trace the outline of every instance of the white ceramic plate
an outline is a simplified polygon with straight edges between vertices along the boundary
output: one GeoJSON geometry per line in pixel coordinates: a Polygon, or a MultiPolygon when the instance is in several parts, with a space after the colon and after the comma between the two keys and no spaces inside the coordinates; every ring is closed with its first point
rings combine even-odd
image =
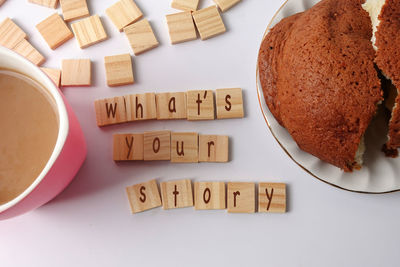
{"type": "MultiPolygon", "coordinates": [[[[329,184],[346,190],[363,193],[387,193],[400,190],[400,158],[394,159],[385,157],[381,150],[381,146],[386,140],[387,125],[386,127],[383,117],[385,116],[383,108],[378,116],[372,123],[375,127],[370,127],[365,136],[367,150],[364,156],[364,164],[361,170],[350,173],[346,173],[339,169],[299,149],[297,145],[286,130],[282,127],[278,123],[270,112],[265,102],[263,93],[259,79],[258,64],[257,66],[257,86],[259,102],[265,119],[270,130],[275,138],[288,155],[292,159],[301,167],[313,176],[329,184]]],[[[296,13],[304,11],[310,8],[320,0],[287,0],[275,15],[268,26],[264,36],[268,33],[269,29],[275,25],[282,19],[296,13]]]]}

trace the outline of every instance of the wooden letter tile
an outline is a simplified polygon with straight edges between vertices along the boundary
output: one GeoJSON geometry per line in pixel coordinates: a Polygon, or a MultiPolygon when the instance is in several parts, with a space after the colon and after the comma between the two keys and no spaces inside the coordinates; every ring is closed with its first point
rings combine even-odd
{"type": "Polygon", "coordinates": [[[154,132],[144,132],[144,161],[165,160],[170,160],[171,158],[170,154],[171,146],[171,131],[158,131],[154,132]]]}
{"type": "Polygon", "coordinates": [[[88,9],[86,0],[60,0],[61,7],[63,15],[65,21],[70,21],[88,16],[89,16],[89,11],[88,9]]]}
{"type": "Polygon", "coordinates": [[[100,17],[97,15],[95,15],[90,17],[74,23],[71,26],[79,45],[82,49],[100,42],[105,40],[108,38],[106,33],[104,29],[100,17]]]}
{"type": "Polygon", "coordinates": [[[217,115],[217,119],[236,118],[243,118],[244,116],[243,106],[242,89],[240,88],[232,88],[228,89],[216,89],[216,101],[217,115]]]}
{"type": "Polygon", "coordinates": [[[228,162],[229,158],[229,136],[207,135],[199,135],[199,162],[228,162]]]}
{"type": "Polygon", "coordinates": [[[197,10],[199,0],[172,0],[171,5],[171,7],[177,9],[185,11],[193,11],[197,10]]]}
{"type": "Polygon", "coordinates": [[[91,64],[90,59],[67,59],[62,61],[62,65],[61,86],[91,86],[91,64]]]}
{"type": "Polygon", "coordinates": [[[187,120],[215,120],[214,101],[214,96],[212,90],[195,90],[187,92],[187,120]]]}
{"type": "Polygon", "coordinates": [[[183,133],[173,132],[171,135],[171,162],[176,163],[198,163],[198,133],[183,133]]]}
{"type": "Polygon", "coordinates": [[[282,213],[286,213],[286,184],[282,183],[259,183],[258,208],[258,212],[282,213]]]}
{"type": "Polygon", "coordinates": [[[144,94],[137,94],[129,95],[130,101],[130,114],[131,119],[129,121],[149,120],[156,119],[157,115],[156,114],[156,106],[155,93],[146,93],[144,94]]]}
{"type": "Polygon", "coordinates": [[[229,213],[255,213],[255,184],[250,182],[229,182],[227,186],[227,204],[229,213]]]}
{"type": "Polygon", "coordinates": [[[156,38],[150,24],[147,19],[143,19],[130,25],[124,28],[124,31],[127,37],[135,55],[138,55],[151,49],[157,47],[159,43],[156,38]]]}
{"type": "Polygon", "coordinates": [[[113,134],[113,161],[136,161],[144,159],[144,134],[113,134]]]}
{"type": "Polygon", "coordinates": [[[157,120],[181,119],[187,119],[186,98],[186,92],[177,92],[175,93],[160,93],[156,94],[157,120]]]}
{"type": "Polygon", "coordinates": [[[225,33],[226,29],[222,19],[216,6],[212,6],[193,12],[193,17],[201,38],[203,40],[205,40],[220,34],[225,33]]]}
{"type": "Polygon", "coordinates": [[[195,182],[194,188],[194,192],[195,198],[194,197],[195,205],[195,210],[209,210],[226,209],[226,201],[225,182],[195,182]]]}
{"type": "Polygon", "coordinates": [[[135,22],[143,17],[143,15],[141,11],[133,0],[120,0],[108,8],[105,11],[107,15],[120,32],[121,31],[122,31],[124,27],[125,27],[135,22]]]}
{"type": "Polygon", "coordinates": [[[162,197],[163,209],[167,210],[168,209],[180,208],[189,207],[193,206],[193,197],[191,181],[187,179],[184,180],[161,182],[161,193],[162,197]]]}
{"type": "Polygon", "coordinates": [[[57,69],[47,68],[41,68],[42,71],[46,73],[46,74],[54,83],[58,88],[60,86],[61,74],[61,70],[57,69]]]}
{"type": "Polygon", "coordinates": [[[242,0],[213,0],[218,6],[221,10],[223,12],[224,12],[232,7],[241,1],[242,0]]]}
{"type": "Polygon", "coordinates": [[[43,6],[51,8],[56,9],[58,4],[58,0],[27,0],[31,3],[32,3],[43,6]]]}
{"type": "Polygon", "coordinates": [[[25,39],[22,39],[16,46],[12,48],[12,50],[21,55],[36,65],[39,66],[45,62],[45,59],[43,55],[25,39]]]}
{"type": "Polygon", "coordinates": [[[51,49],[55,49],[64,43],[69,40],[74,36],[62,18],[56,13],[55,13],[38,24],[37,23],[36,27],[40,33],[51,49]]]}
{"type": "Polygon", "coordinates": [[[175,44],[196,39],[197,39],[197,35],[195,27],[192,16],[190,11],[185,11],[187,12],[182,12],[174,14],[167,15],[166,18],[170,39],[172,44],[175,44]]]}
{"type": "Polygon", "coordinates": [[[136,213],[140,212],[154,208],[159,207],[162,205],[159,191],[158,186],[156,180],[152,180],[147,182],[139,184],[134,185],[126,188],[126,190],[130,204],[132,213],[136,213]]]}
{"type": "Polygon", "coordinates": [[[117,86],[130,84],[134,84],[134,79],[132,67],[132,62],[130,54],[123,54],[121,55],[107,56],[104,58],[105,64],[107,83],[108,86],[117,86]]]}
{"type": "Polygon", "coordinates": [[[124,96],[109,98],[105,99],[97,100],[96,99],[95,104],[96,119],[98,127],[127,122],[128,120],[127,115],[128,117],[127,107],[129,99],[124,96]]]}
{"type": "Polygon", "coordinates": [[[19,43],[24,39],[27,39],[27,34],[9,18],[5,18],[0,24],[0,45],[2,45],[10,49],[12,49],[19,43]]]}

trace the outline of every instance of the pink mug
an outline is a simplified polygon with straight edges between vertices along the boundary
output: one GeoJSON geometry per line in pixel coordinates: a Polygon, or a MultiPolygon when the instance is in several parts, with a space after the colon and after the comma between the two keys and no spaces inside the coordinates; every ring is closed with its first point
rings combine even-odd
{"type": "Polygon", "coordinates": [[[50,158],[44,168],[34,182],[18,196],[14,199],[4,204],[0,205],[0,220],[11,218],[35,209],[39,207],[52,199],[62,191],[72,180],[80,168],[86,158],[87,150],[85,139],[79,123],[72,109],[62,93],[42,70],[21,56],[6,48],[0,46],[0,68],[11,70],[24,74],[43,85],[53,97],[55,101],[59,118],[59,132],[55,146],[50,158]]]}

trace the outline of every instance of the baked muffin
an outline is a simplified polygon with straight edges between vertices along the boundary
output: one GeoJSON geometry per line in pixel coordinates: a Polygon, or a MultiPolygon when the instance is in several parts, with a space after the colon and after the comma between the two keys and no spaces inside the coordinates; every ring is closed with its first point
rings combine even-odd
{"type": "Polygon", "coordinates": [[[270,31],[263,41],[260,49],[258,62],[260,79],[266,102],[271,112],[280,124],[285,127],[301,149],[346,171],[350,171],[361,167],[364,148],[363,135],[376,112],[378,103],[383,99],[379,77],[374,65],[375,52],[370,41],[372,36],[371,23],[368,13],[362,8],[363,0],[323,0],[308,10],[284,19],[274,27],[270,31]]]}
{"type": "Polygon", "coordinates": [[[391,109],[391,117],[389,124],[388,140],[383,149],[387,156],[396,157],[400,146],[400,98],[398,95],[398,88],[400,88],[400,34],[400,1],[396,0],[367,0],[363,7],[370,15],[373,28],[373,36],[372,41],[373,45],[376,50],[376,57],[375,61],[378,67],[387,78],[391,80],[392,84],[388,86],[388,98],[386,99],[387,107],[391,109]]]}

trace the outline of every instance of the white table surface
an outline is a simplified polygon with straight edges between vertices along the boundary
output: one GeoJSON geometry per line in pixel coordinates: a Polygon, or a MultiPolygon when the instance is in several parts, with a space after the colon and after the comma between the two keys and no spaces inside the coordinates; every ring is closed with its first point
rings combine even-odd
{"type": "MultiPolygon", "coordinates": [[[[270,19],[284,0],[245,0],[222,15],[228,31],[221,36],[205,41],[197,40],[174,46],[170,45],[164,15],[176,11],[169,7],[170,0],[136,0],[139,6],[150,21],[161,44],[158,48],[133,58],[136,83],[130,86],[109,88],[105,85],[103,57],[107,55],[132,52],[125,37],[117,31],[105,15],[104,10],[115,1],[89,0],[91,14],[100,14],[110,39],[81,51],[74,39],[54,51],[48,48],[34,26],[55,11],[31,4],[24,0],[8,0],[0,9],[0,21],[9,15],[29,34],[31,41],[48,59],[44,66],[59,67],[62,58],[90,58],[94,63],[94,86],[87,88],[68,88],[62,89],[81,122],[88,145],[88,158],[76,178],[67,189],[51,202],[35,211],[0,223],[0,266],[221,266],[398,266],[400,258],[400,194],[369,195],[346,192],[323,183],[310,176],[288,158],[271,135],[261,115],[257,100],[255,81],[256,56],[263,33],[270,19]],[[189,178],[194,181],[217,180],[225,181],[284,182],[288,184],[288,214],[229,214],[225,211],[196,211],[191,208],[165,211],[160,208],[135,215],[130,213],[125,187],[155,178],[160,181],[189,178]],[[93,103],[95,99],[131,93],[181,91],[192,89],[212,89],[226,87],[243,87],[246,118],[237,120],[220,120],[204,122],[173,121],[132,123],[100,129],[96,126],[93,103]],[[228,134],[231,138],[231,161],[227,164],[197,164],[175,165],[168,162],[147,162],[116,165],[111,158],[112,134],[119,132],[139,132],[163,129],[182,131],[195,131],[206,134],[228,134]]],[[[202,8],[211,4],[210,0],[200,0],[202,8]]]]}

